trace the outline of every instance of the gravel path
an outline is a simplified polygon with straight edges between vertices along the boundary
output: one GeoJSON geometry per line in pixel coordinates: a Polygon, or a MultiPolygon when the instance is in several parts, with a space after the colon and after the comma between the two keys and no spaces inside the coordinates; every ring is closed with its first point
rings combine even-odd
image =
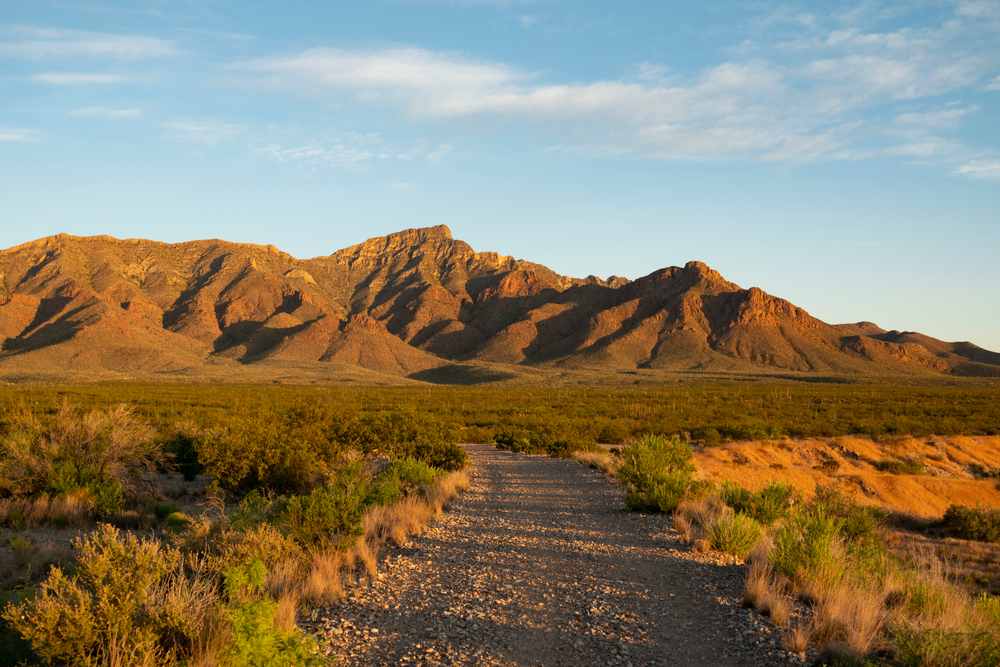
{"type": "Polygon", "coordinates": [[[620,490],[603,475],[570,461],[512,454],[486,446],[470,445],[473,487],[406,547],[392,550],[382,562],[378,579],[338,606],[324,610],[310,627],[329,642],[330,651],[348,665],[675,665],[801,665],[805,662],[780,648],[780,635],[755,613],[740,606],[744,567],[717,555],[697,554],[671,530],[666,517],[637,515],[623,510],[620,490]]]}

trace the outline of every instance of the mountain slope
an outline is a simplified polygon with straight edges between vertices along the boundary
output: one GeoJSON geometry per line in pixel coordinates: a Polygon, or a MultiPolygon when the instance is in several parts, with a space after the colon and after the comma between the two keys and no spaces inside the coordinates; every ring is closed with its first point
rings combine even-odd
{"type": "Polygon", "coordinates": [[[870,323],[828,326],[794,305],[755,288],[742,289],[700,262],[663,269],[637,280],[564,277],[543,266],[489,252],[478,253],[440,226],[377,237],[327,256],[299,260],[273,247],[208,240],[174,244],[96,237],[53,236],[0,252],[0,374],[43,372],[189,373],[209,365],[286,363],[358,367],[386,375],[421,377],[451,364],[521,365],[541,369],[712,371],[746,373],[773,372],[1000,376],[1000,355],[966,343],[948,343],[910,332],[887,332],[870,323]]]}

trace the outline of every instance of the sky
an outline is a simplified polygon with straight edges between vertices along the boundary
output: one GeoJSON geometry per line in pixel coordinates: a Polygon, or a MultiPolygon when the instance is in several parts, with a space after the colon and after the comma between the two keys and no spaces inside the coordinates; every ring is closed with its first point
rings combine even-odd
{"type": "Polygon", "coordinates": [[[701,260],[741,287],[757,286],[831,324],[864,321],[1000,351],[1000,0],[751,2],[647,0],[387,0],[343,2],[184,0],[90,1],[0,0],[0,249],[58,233],[179,242],[204,238],[274,245],[299,258],[315,257],[402,229],[443,224],[478,251],[494,251],[546,265],[564,275],[638,278],[661,268],[701,260]]]}

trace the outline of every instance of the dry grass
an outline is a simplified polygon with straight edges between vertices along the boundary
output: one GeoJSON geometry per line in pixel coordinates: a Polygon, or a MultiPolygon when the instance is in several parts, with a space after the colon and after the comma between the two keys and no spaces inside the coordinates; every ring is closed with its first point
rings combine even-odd
{"type": "Polygon", "coordinates": [[[346,556],[340,551],[319,551],[312,554],[306,576],[299,586],[299,592],[303,601],[313,606],[320,606],[332,604],[344,597],[343,573],[346,568],[346,556]]]}
{"type": "Polygon", "coordinates": [[[673,516],[672,524],[674,529],[682,539],[689,542],[693,542],[693,528],[691,524],[684,515],[678,513],[673,516]]]}
{"type": "Polygon", "coordinates": [[[782,634],[782,642],[785,649],[794,653],[803,654],[811,644],[812,640],[812,634],[809,621],[800,620],[785,627],[782,634]]]}
{"type": "Polygon", "coordinates": [[[577,452],[573,454],[573,458],[580,464],[612,475],[616,474],[620,464],[620,460],[608,453],[604,452],[577,452]]]}
{"type": "Polygon", "coordinates": [[[94,517],[94,506],[87,490],[83,489],[71,495],[52,498],[45,496],[33,498],[9,498],[0,500],[0,524],[16,530],[27,528],[45,527],[62,528],[82,528],[92,526],[94,517]]]}
{"type": "Polygon", "coordinates": [[[793,601],[788,597],[789,583],[786,579],[775,573],[766,559],[757,559],[750,564],[744,595],[744,603],[757,609],[771,618],[774,625],[778,627],[785,627],[793,611],[793,601]]]}
{"type": "Polygon", "coordinates": [[[305,576],[298,581],[296,601],[316,606],[329,604],[345,597],[345,587],[354,581],[350,578],[361,564],[362,574],[370,579],[377,576],[378,556],[384,544],[391,542],[397,546],[404,545],[410,535],[418,535],[429,520],[448,507],[451,501],[472,484],[466,471],[457,471],[444,477],[421,497],[411,496],[389,506],[379,506],[368,509],[362,521],[365,534],[346,552],[322,550],[311,552],[307,559],[305,576]]]}
{"type": "Polygon", "coordinates": [[[813,610],[813,626],[812,633],[813,641],[823,648],[832,645],[844,645],[859,656],[867,653],[882,630],[886,620],[885,597],[880,587],[868,588],[855,584],[850,585],[842,584],[825,590],[813,610]]]}
{"type": "Polygon", "coordinates": [[[931,560],[939,560],[944,566],[947,578],[973,594],[984,592],[994,595],[1000,595],[1000,544],[936,537],[901,531],[888,534],[887,543],[891,551],[901,557],[926,565],[931,560]]]}

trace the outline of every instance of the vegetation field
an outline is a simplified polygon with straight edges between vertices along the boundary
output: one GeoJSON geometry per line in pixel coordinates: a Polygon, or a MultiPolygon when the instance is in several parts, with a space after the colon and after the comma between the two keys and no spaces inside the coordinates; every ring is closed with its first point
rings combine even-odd
{"type": "Polygon", "coordinates": [[[197,385],[116,383],[72,386],[0,386],[0,421],[21,409],[51,413],[66,400],[84,409],[107,409],[124,402],[160,430],[182,421],[200,429],[231,421],[234,416],[259,414],[261,410],[283,413],[303,404],[320,405],[329,414],[393,411],[403,407],[446,421],[461,429],[460,439],[472,442],[492,442],[495,434],[508,428],[559,440],[625,442],[645,433],[687,433],[709,446],[735,440],[755,440],[787,436],[795,438],[859,435],[875,438],[887,435],[1000,435],[1000,389],[984,387],[901,387],[811,383],[683,382],[674,384],[635,388],[443,387],[386,387],[354,388],[276,385],[197,385]]]}

